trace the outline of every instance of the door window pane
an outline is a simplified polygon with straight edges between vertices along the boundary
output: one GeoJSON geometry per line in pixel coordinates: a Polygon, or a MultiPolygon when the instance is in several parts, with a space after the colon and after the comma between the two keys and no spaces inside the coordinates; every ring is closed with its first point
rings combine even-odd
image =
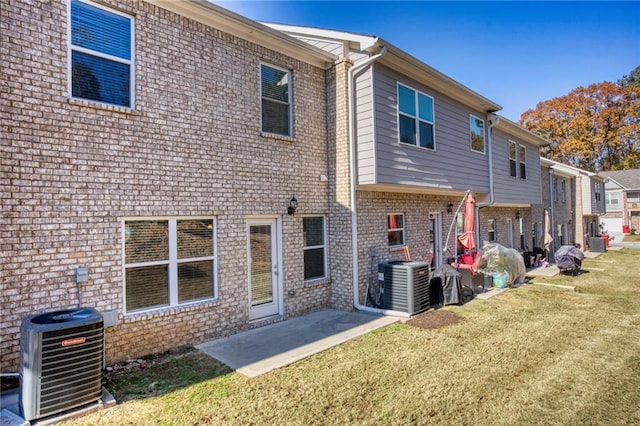
{"type": "Polygon", "coordinates": [[[272,252],[271,247],[271,227],[268,225],[254,225],[250,227],[250,242],[251,264],[250,268],[251,280],[251,301],[253,306],[271,302],[273,298],[272,252]]]}

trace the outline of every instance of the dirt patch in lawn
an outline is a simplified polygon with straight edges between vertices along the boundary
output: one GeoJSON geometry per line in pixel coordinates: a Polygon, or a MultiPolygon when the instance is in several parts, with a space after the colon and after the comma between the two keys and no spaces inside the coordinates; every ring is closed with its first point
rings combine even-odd
{"type": "Polygon", "coordinates": [[[461,317],[449,311],[443,310],[433,310],[418,315],[410,319],[406,324],[420,328],[429,329],[436,329],[455,324],[463,320],[461,317]]]}

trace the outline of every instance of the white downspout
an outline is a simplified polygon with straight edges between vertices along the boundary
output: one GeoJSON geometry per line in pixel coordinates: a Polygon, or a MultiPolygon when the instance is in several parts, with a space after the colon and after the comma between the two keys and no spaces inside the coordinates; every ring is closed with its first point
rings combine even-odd
{"type": "Polygon", "coordinates": [[[349,143],[350,191],[351,217],[352,247],[352,267],[353,287],[354,307],[359,310],[385,315],[389,315],[405,317],[410,317],[410,313],[367,307],[359,302],[359,284],[358,261],[358,245],[357,222],[356,193],[356,160],[354,112],[355,109],[353,92],[355,72],[376,61],[386,53],[387,47],[384,45],[379,53],[361,62],[354,64],[348,71],[348,95],[348,131],[349,143]]]}
{"type": "MultiPolygon", "coordinates": [[[[488,118],[489,122],[487,137],[488,145],[487,153],[488,157],[489,175],[489,201],[485,203],[476,204],[476,224],[480,223],[479,211],[482,208],[488,207],[494,204],[494,181],[493,168],[492,145],[492,130],[500,121],[500,117],[491,113],[488,118]]],[[[476,226],[476,234],[477,247],[480,243],[479,232],[480,226],[476,226]]]]}

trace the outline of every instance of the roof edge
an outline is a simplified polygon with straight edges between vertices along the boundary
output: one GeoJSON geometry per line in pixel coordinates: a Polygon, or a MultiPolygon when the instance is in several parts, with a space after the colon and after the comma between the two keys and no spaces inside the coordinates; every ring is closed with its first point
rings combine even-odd
{"type": "Polygon", "coordinates": [[[257,22],[205,0],[174,1],[170,0],[143,0],[146,2],[230,34],[255,43],[324,69],[328,69],[337,58],[335,55],[301,41],[284,33],[257,22]]]}
{"type": "MultiPolygon", "coordinates": [[[[384,64],[392,62],[389,58],[395,57],[409,66],[408,71],[412,67],[430,77],[429,86],[455,99],[462,100],[468,103],[473,107],[488,113],[493,113],[503,109],[500,105],[487,98],[432,67],[389,42],[383,39],[378,37],[376,41],[377,49],[372,48],[366,49],[375,53],[384,46],[387,47],[387,54],[377,61],[384,64]]],[[[414,78],[420,76],[415,74],[408,74],[414,78]]],[[[421,81],[418,77],[416,81],[421,81]]]]}
{"type": "Polygon", "coordinates": [[[550,142],[546,139],[532,132],[518,124],[510,120],[503,116],[497,114],[493,114],[497,119],[496,127],[516,137],[524,140],[534,145],[541,147],[550,145],[550,142]]]}

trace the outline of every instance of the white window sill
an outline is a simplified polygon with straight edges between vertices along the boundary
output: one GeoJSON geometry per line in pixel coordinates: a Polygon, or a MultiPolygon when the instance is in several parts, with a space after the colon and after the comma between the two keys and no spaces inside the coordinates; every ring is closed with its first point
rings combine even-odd
{"type": "Polygon", "coordinates": [[[168,317],[190,311],[198,311],[212,307],[219,304],[219,299],[210,299],[184,304],[183,305],[162,307],[143,311],[137,311],[125,314],[123,323],[131,323],[164,317],[168,317]]]}
{"type": "Polygon", "coordinates": [[[96,109],[114,112],[126,114],[137,115],[141,114],[137,110],[127,107],[110,104],[95,101],[73,98],[68,98],[68,104],[72,105],[84,107],[88,107],[96,109]]]}
{"type": "Polygon", "coordinates": [[[295,138],[291,136],[277,134],[265,132],[261,132],[261,136],[264,138],[278,140],[289,142],[295,142],[295,138]]]}

